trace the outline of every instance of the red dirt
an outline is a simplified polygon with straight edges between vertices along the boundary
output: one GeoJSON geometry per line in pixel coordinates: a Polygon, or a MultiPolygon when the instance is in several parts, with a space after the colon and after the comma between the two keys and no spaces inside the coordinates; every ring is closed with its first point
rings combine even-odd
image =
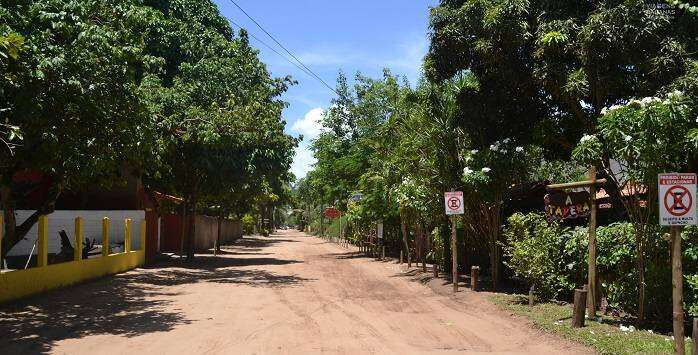
{"type": "Polygon", "coordinates": [[[489,302],[486,295],[465,290],[454,296],[447,292],[451,286],[435,281],[427,285],[410,280],[404,273],[404,268],[392,262],[378,262],[336,245],[301,233],[287,231],[265,238],[248,237],[229,247],[219,256],[199,255],[193,264],[182,264],[176,260],[33,298],[0,308],[0,350],[5,354],[46,352],[78,354],[85,353],[131,354],[136,353],[214,353],[248,354],[367,353],[421,354],[426,353],[512,353],[529,354],[592,353],[589,349],[532,330],[524,321],[509,316],[489,302]]]}

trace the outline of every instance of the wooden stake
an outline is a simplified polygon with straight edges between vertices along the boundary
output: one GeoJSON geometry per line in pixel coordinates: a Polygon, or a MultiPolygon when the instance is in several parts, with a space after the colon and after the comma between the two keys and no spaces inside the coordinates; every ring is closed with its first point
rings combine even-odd
{"type": "MultiPolygon", "coordinates": [[[[587,309],[587,313],[590,318],[596,316],[596,292],[597,294],[596,285],[597,285],[596,278],[597,278],[596,271],[597,270],[596,263],[596,226],[597,222],[596,189],[596,184],[589,185],[590,193],[590,198],[591,208],[589,220],[588,235],[588,270],[587,309]]],[[[596,168],[592,166],[589,169],[589,179],[592,181],[596,181],[596,168]]]]}
{"type": "Polygon", "coordinates": [[[531,307],[535,305],[535,296],[534,291],[535,293],[535,287],[536,286],[532,285],[529,291],[529,306],[531,306],[531,307]]]}
{"type": "Polygon", "coordinates": [[[471,269],[471,290],[473,291],[477,291],[478,289],[478,284],[479,270],[479,266],[472,266],[471,269]]]}
{"type": "Polygon", "coordinates": [[[456,292],[458,291],[458,283],[459,277],[458,277],[457,244],[457,236],[456,219],[453,215],[451,218],[452,229],[451,227],[451,243],[452,265],[453,291],[456,292]]]}
{"type": "Polygon", "coordinates": [[[584,327],[585,321],[585,312],[587,296],[588,292],[585,290],[576,289],[574,297],[574,303],[572,323],[572,328],[579,328],[584,327]]]}
{"type": "Polygon", "coordinates": [[[403,256],[404,251],[402,249],[400,252],[400,259],[399,263],[401,264],[403,263],[403,259],[404,255],[403,256]]]}
{"type": "Polygon", "coordinates": [[[670,230],[672,239],[672,288],[673,310],[673,332],[675,349],[675,353],[681,355],[685,354],[684,323],[683,296],[683,281],[682,260],[681,237],[681,227],[677,226],[672,226],[670,230]]]}

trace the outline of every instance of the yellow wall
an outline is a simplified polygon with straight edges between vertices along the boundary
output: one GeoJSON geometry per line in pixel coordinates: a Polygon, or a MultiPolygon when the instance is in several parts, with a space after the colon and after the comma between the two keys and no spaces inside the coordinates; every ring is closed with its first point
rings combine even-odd
{"type": "MultiPolygon", "coordinates": [[[[0,304],[47,291],[68,286],[89,280],[130,270],[145,264],[145,221],[141,222],[140,244],[141,250],[129,251],[131,244],[131,228],[132,222],[129,218],[123,222],[126,230],[125,238],[126,252],[107,255],[91,259],[81,260],[80,249],[76,249],[74,261],[50,265],[46,265],[47,261],[47,248],[41,246],[42,239],[46,245],[47,233],[47,216],[41,216],[38,223],[44,227],[39,229],[38,267],[22,270],[0,273],[0,304]]],[[[82,220],[79,216],[76,221],[75,245],[80,247],[82,236],[82,220]]],[[[108,225],[109,221],[106,217],[104,224],[108,225]]],[[[0,230],[2,230],[2,222],[0,218],[0,230]]]]}
{"type": "Polygon", "coordinates": [[[36,294],[86,281],[108,275],[120,273],[143,265],[145,260],[145,252],[140,250],[127,253],[112,254],[108,256],[84,260],[61,263],[47,266],[7,272],[0,274],[0,303],[3,303],[36,294]]]}

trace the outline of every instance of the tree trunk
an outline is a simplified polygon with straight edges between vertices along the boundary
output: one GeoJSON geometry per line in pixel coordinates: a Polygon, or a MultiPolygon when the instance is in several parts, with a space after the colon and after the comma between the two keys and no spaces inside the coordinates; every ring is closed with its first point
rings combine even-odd
{"type": "Polygon", "coordinates": [[[222,222],[223,219],[222,216],[219,216],[218,220],[217,229],[217,236],[215,249],[217,252],[221,251],[220,244],[221,240],[222,222]]]}
{"type": "Polygon", "coordinates": [[[195,248],[196,222],[196,197],[193,197],[191,202],[190,225],[190,231],[187,238],[187,260],[192,262],[194,258],[195,248]]]}
{"type": "Polygon", "coordinates": [[[181,218],[182,218],[180,242],[180,257],[183,257],[184,255],[185,238],[187,231],[187,200],[185,199],[182,204],[182,213],[181,218]]]}
{"type": "Polygon", "coordinates": [[[0,198],[2,199],[3,217],[5,231],[0,252],[0,263],[10,250],[21,241],[36,223],[41,215],[53,213],[56,201],[62,192],[63,183],[57,176],[49,189],[48,195],[41,206],[21,224],[17,225],[15,217],[15,202],[11,187],[8,183],[4,183],[0,189],[0,198]]]}
{"type": "Polygon", "coordinates": [[[411,255],[409,247],[407,224],[405,211],[402,208],[400,211],[401,233],[402,232],[404,248],[405,248],[405,254],[407,258],[408,266],[409,269],[411,266],[411,255]]]}
{"type": "Polygon", "coordinates": [[[645,273],[645,266],[643,242],[642,234],[639,230],[635,230],[635,235],[637,247],[637,266],[639,282],[638,293],[638,306],[637,323],[638,329],[644,325],[645,317],[645,303],[646,296],[645,273]]]}
{"type": "Polygon", "coordinates": [[[426,237],[422,223],[421,224],[421,220],[417,225],[419,238],[420,238],[420,257],[422,265],[422,270],[423,272],[427,272],[426,265],[426,237]]]}

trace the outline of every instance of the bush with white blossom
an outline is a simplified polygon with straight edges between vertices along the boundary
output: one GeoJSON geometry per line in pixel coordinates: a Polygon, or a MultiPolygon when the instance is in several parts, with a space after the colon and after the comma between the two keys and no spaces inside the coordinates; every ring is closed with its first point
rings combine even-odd
{"type": "Polygon", "coordinates": [[[573,153],[573,158],[581,163],[607,167],[608,161],[604,157],[613,159],[619,162],[627,178],[638,182],[651,183],[659,172],[684,171],[690,159],[695,159],[698,151],[698,126],[693,104],[688,97],[680,91],[674,91],[659,96],[631,100],[623,105],[616,105],[603,110],[598,123],[598,132],[593,135],[584,135],[573,153]]]}

